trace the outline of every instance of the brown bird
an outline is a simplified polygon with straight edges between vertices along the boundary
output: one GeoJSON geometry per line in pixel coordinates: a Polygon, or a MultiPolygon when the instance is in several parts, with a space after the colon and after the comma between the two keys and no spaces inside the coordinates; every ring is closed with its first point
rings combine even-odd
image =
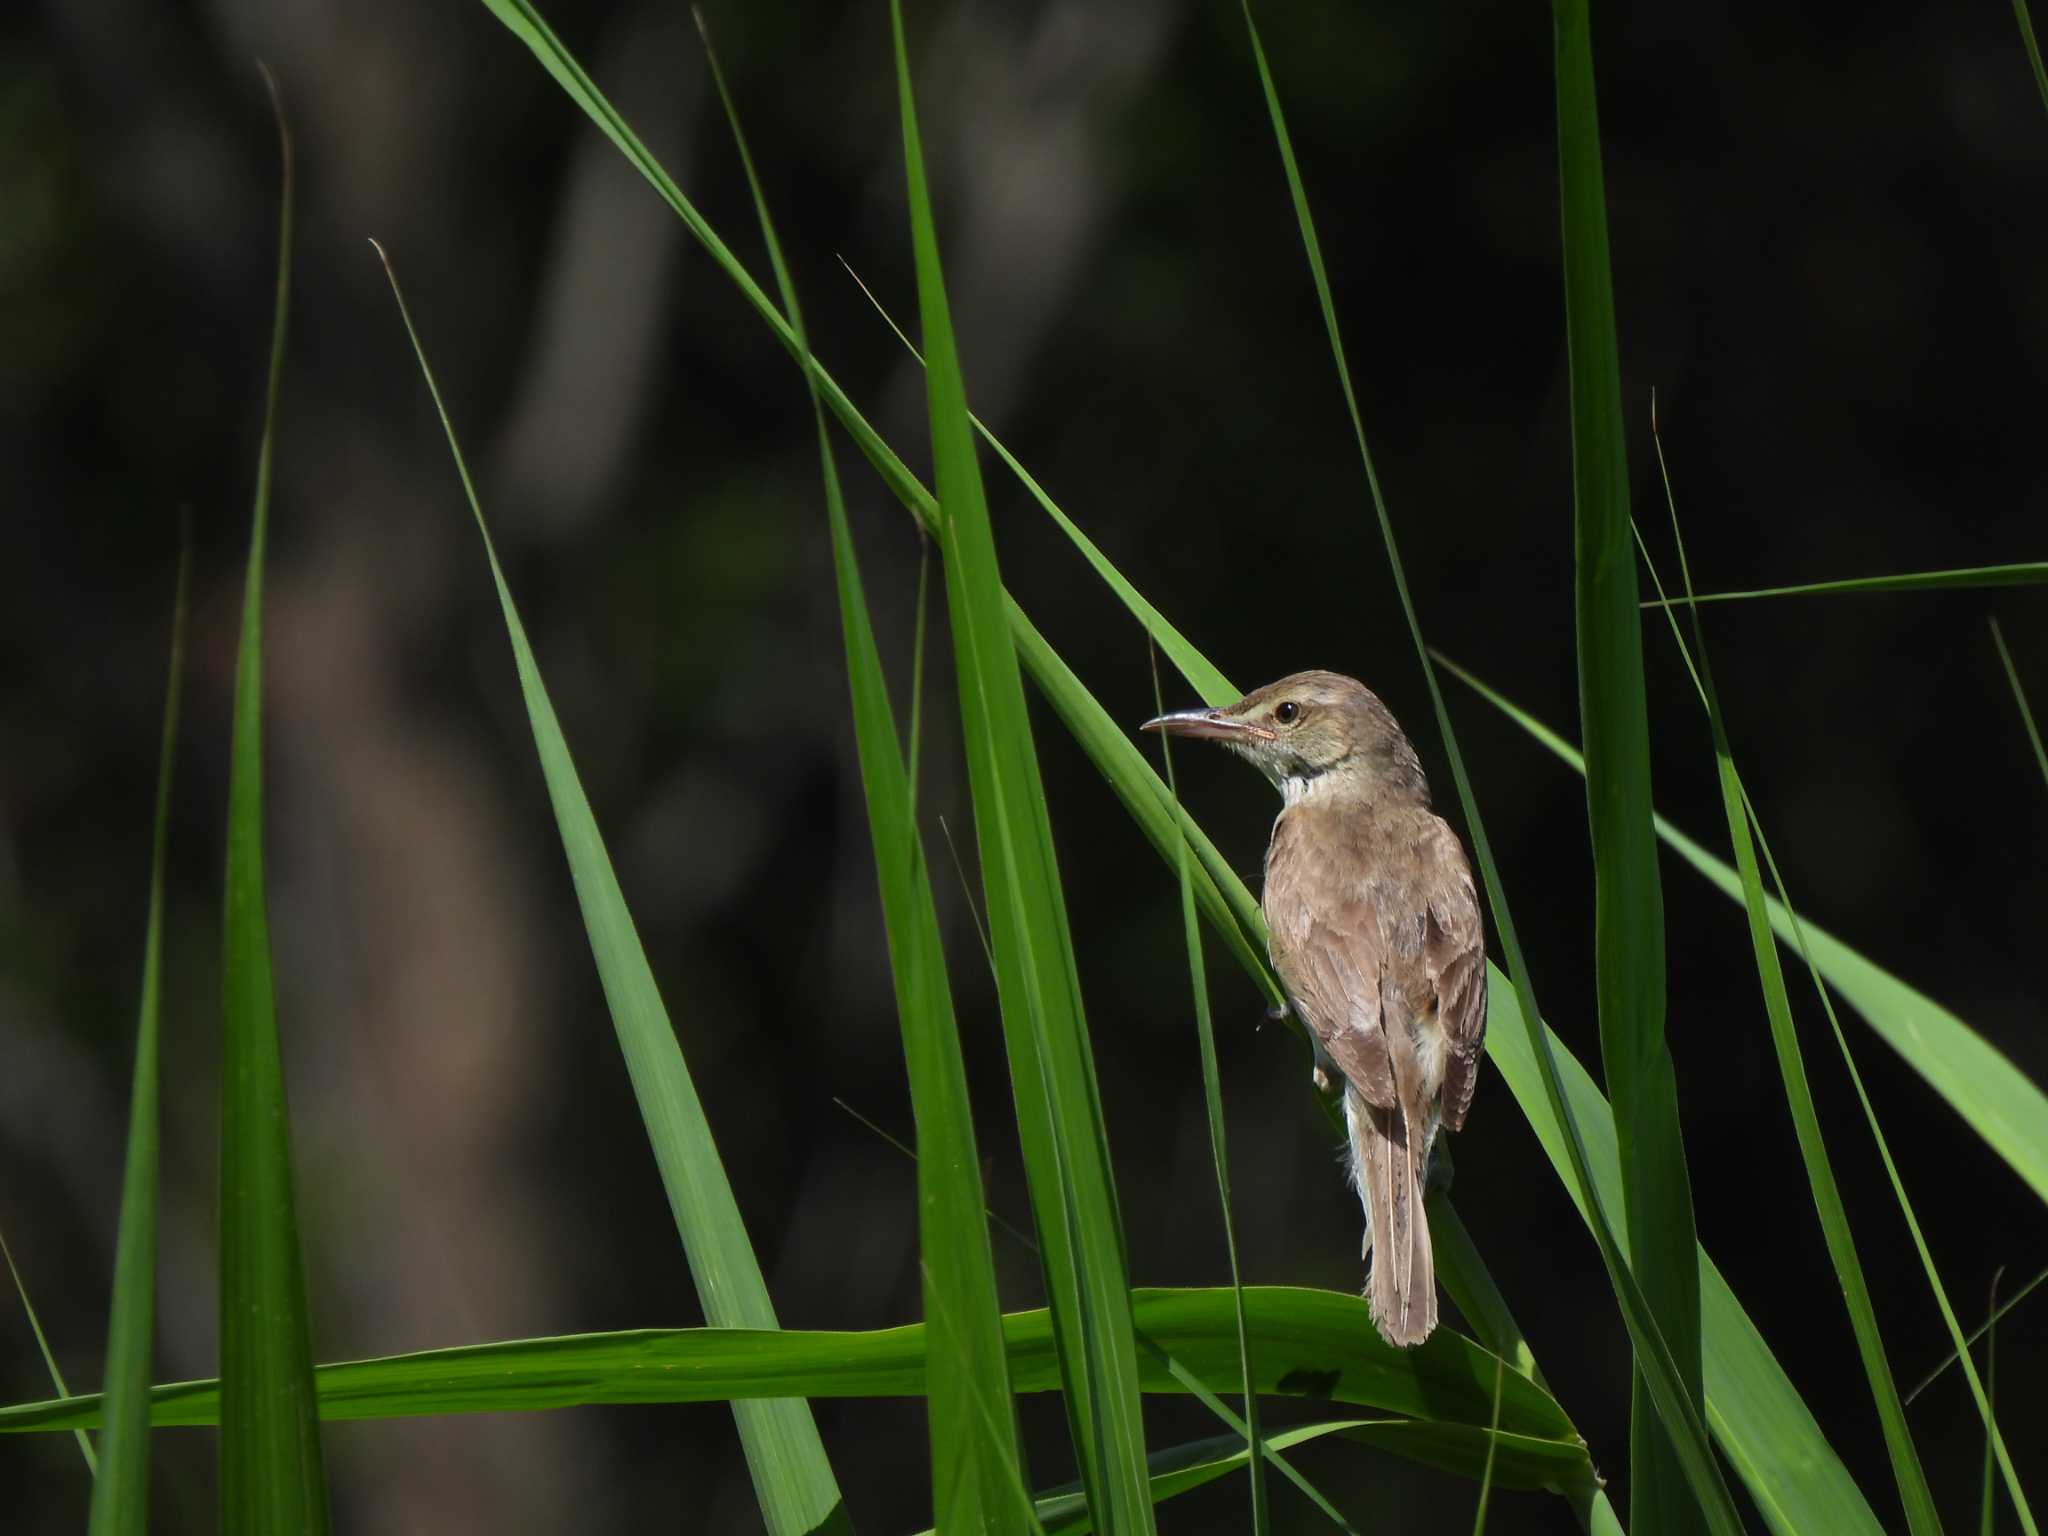
{"type": "Polygon", "coordinates": [[[1142,728],[1220,742],[1258,766],[1284,797],[1266,857],[1263,901],[1272,963],[1316,1045],[1316,1085],[1332,1092],[1331,1065],[1342,1075],[1351,1177],[1367,1214],[1363,1255],[1372,1257],[1366,1293],[1378,1332],[1396,1348],[1420,1344],[1438,1322],[1433,1259],[1422,1195],[1439,1126],[1461,1129],[1473,1095],[1488,1006],[1482,922],[1469,864],[1457,835],[1432,810],[1425,775],[1409,740],[1380,699],[1354,679],[1322,670],[1284,677],[1225,708],[1183,711],[1149,720],[1142,728]]]}

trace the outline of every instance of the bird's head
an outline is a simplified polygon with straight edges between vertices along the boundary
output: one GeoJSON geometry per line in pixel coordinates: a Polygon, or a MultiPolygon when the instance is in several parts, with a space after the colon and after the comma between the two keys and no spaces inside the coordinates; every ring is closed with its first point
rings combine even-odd
{"type": "Polygon", "coordinates": [[[1145,722],[1142,728],[1187,737],[1218,741],[1255,764],[1291,804],[1306,795],[1330,792],[1376,801],[1401,800],[1428,804],[1428,787],[1415,751],[1382,700],[1353,678],[1326,671],[1306,671],[1284,677],[1223,708],[1173,712],[1145,722]]]}

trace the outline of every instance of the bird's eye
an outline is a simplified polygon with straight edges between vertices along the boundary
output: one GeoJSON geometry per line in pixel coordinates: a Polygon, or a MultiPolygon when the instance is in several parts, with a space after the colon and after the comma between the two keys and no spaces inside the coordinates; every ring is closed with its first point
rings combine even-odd
{"type": "Polygon", "coordinates": [[[1299,705],[1291,700],[1279,704],[1275,711],[1275,717],[1278,722],[1284,725],[1294,723],[1300,712],[1299,705]]]}

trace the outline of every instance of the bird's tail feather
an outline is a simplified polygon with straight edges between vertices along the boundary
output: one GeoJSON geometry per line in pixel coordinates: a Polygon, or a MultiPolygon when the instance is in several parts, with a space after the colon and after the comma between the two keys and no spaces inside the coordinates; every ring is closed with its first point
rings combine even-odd
{"type": "Polygon", "coordinates": [[[1432,1247],[1422,1197],[1423,1163],[1399,1109],[1374,1107],[1353,1088],[1346,1087],[1345,1106],[1351,1146],[1351,1170],[1368,1218],[1363,1251],[1371,1260],[1366,1292],[1375,1326],[1388,1343],[1398,1348],[1420,1344],[1436,1326],[1438,1316],[1432,1247]]]}

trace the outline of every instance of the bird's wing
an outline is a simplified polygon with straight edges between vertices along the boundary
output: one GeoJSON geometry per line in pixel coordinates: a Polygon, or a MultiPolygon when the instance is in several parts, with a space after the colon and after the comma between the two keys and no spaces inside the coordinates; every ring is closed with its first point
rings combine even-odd
{"type": "Polygon", "coordinates": [[[1380,927],[1362,889],[1335,891],[1321,860],[1319,840],[1291,811],[1279,818],[1268,854],[1264,898],[1272,960],[1298,1012],[1348,1081],[1374,1106],[1391,1109],[1398,1102],[1380,1015],[1380,979],[1383,942],[1380,927]]]}
{"type": "Polygon", "coordinates": [[[1441,1102],[1443,1122],[1452,1131],[1461,1129],[1474,1092],[1486,1026],[1487,992],[1483,923],[1468,862],[1455,831],[1436,818],[1437,853],[1434,867],[1443,872],[1432,891],[1425,928],[1424,959],[1436,996],[1438,1018],[1446,1039],[1446,1069],[1441,1102]]]}

